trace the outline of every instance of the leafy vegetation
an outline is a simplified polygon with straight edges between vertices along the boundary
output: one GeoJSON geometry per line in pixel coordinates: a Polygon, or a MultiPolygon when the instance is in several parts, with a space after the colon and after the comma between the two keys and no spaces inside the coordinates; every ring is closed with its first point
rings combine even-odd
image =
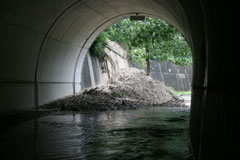
{"type": "Polygon", "coordinates": [[[114,92],[111,94],[115,97],[117,97],[124,98],[124,94],[120,92],[114,92]]]}
{"type": "Polygon", "coordinates": [[[180,65],[187,65],[192,62],[191,51],[187,43],[180,32],[175,28],[173,26],[162,20],[153,18],[146,18],[146,21],[130,21],[130,19],[125,19],[111,26],[101,34],[99,36],[94,43],[91,48],[92,53],[95,53],[101,61],[104,56],[104,45],[106,45],[107,39],[118,42],[123,45],[127,47],[129,59],[134,62],[137,62],[144,66],[147,64],[147,68],[149,68],[149,58],[160,62],[168,59],[175,64],[180,65]]]}
{"type": "Polygon", "coordinates": [[[168,87],[168,88],[172,95],[176,97],[180,95],[191,95],[191,90],[187,91],[177,91],[172,87],[168,87]]]}
{"type": "Polygon", "coordinates": [[[175,92],[179,95],[191,95],[191,91],[177,91],[175,92]]]}
{"type": "Polygon", "coordinates": [[[105,56],[106,56],[104,50],[106,44],[107,46],[107,39],[109,36],[106,32],[102,32],[96,39],[92,45],[90,49],[90,52],[96,56],[97,56],[100,61],[103,61],[105,56]]]}

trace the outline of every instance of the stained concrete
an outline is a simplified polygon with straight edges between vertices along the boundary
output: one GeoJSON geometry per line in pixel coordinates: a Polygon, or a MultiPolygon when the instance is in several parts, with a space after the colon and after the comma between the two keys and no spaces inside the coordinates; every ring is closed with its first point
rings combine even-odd
{"type": "Polygon", "coordinates": [[[81,86],[82,88],[80,89],[85,89],[91,87],[92,85],[90,70],[89,66],[89,62],[87,57],[87,55],[84,59],[82,70],[81,82],[81,86]]]}
{"type": "Polygon", "coordinates": [[[95,85],[99,85],[101,82],[101,76],[102,72],[100,68],[99,63],[100,63],[96,56],[90,55],[91,57],[92,67],[94,75],[92,76],[94,76],[95,84],[95,85]]]}

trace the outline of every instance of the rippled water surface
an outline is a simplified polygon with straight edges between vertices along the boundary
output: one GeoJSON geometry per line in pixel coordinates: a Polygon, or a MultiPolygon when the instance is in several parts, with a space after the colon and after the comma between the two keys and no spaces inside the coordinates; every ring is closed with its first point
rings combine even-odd
{"type": "Polygon", "coordinates": [[[1,157],[5,157],[4,160],[10,159],[39,160],[58,159],[71,160],[79,159],[96,160],[126,160],[130,159],[147,160],[192,160],[188,130],[189,110],[185,108],[151,108],[131,111],[122,111],[102,112],[96,113],[90,112],[86,112],[74,115],[70,114],[62,115],[50,115],[25,122],[5,132],[0,141],[0,149],[1,157]]]}

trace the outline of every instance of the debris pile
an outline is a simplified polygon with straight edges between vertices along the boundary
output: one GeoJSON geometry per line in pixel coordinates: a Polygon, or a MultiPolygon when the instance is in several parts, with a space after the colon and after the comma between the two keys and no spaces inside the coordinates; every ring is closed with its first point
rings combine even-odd
{"type": "Polygon", "coordinates": [[[177,106],[181,105],[180,100],[173,96],[167,87],[161,82],[153,79],[149,76],[147,76],[143,70],[139,70],[134,68],[129,68],[120,70],[119,76],[114,79],[110,84],[100,86],[86,90],[77,95],[64,98],[41,106],[41,108],[48,109],[52,109],[74,111],[105,111],[120,110],[133,109],[144,108],[152,106],[156,106],[165,105],[169,106],[169,103],[173,104],[177,106]]]}

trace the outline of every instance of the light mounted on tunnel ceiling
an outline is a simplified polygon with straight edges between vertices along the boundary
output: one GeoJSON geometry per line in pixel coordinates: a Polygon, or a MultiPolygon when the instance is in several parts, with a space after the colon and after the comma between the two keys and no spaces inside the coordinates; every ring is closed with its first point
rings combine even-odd
{"type": "Polygon", "coordinates": [[[144,21],[145,20],[145,16],[139,16],[138,12],[137,14],[136,12],[136,16],[130,16],[130,20],[133,21],[144,21]]]}

